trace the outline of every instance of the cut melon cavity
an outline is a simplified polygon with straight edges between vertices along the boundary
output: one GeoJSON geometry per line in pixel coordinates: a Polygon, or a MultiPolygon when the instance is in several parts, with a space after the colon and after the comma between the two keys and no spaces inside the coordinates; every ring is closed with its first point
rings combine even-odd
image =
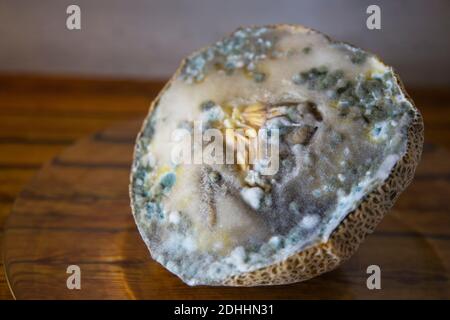
{"type": "MultiPolygon", "coordinates": [[[[305,280],[336,267],[354,252],[367,233],[371,232],[412,178],[422,150],[423,126],[420,114],[407,96],[392,69],[371,54],[347,44],[335,42],[320,33],[300,26],[279,25],[275,26],[241,28],[226,38],[193,54],[187,58],[154,102],[136,142],[130,189],[133,213],[139,230],[154,259],[190,285],[261,285],[290,283],[305,280]],[[193,133],[214,129],[226,135],[227,129],[275,130],[279,135],[278,168],[273,174],[265,174],[264,169],[268,164],[261,159],[253,163],[213,164],[173,163],[174,133],[181,128],[193,133]]],[[[224,150],[231,150],[236,159],[246,155],[224,140],[224,150]]],[[[207,140],[200,149],[192,149],[199,154],[208,144],[207,140]]],[[[236,137],[248,143],[246,135],[236,137]]]]}

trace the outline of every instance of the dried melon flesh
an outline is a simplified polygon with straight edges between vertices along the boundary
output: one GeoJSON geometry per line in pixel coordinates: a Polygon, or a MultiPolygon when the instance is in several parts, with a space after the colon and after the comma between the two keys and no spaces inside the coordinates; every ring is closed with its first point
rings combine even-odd
{"type": "MultiPolygon", "coordinates": [[[[385,180],[398,160],[404,155],[407,144],[406,131],[412,120],[413,108],[402,92],[391,69],[371,54],[346,44],[333,42],[319,33],[301,28],[285,26],[242,28],[220,41],[188,57],[155,102],[136,144],[131,187],[133,211],[141,234],[155,259],[189,285],[219,285],[230,277],[269,266],[319,243],[326,241],[346,215],[357,207],[363,197],[385,180]],[[174,163],[172,152],[174,147],[173,134],[180,128],[200,132],[213,128],[225,133],[227,129],[257,129],[276,130],[279,135],[278,168],[274,174],[263,173],[264,162],[236,164],[174,163]]],[[[238,157],[243,153],[225,143],[225,148],[238,157]]],[[[204,148],[194,152],[204,152],[204,148]]]]}

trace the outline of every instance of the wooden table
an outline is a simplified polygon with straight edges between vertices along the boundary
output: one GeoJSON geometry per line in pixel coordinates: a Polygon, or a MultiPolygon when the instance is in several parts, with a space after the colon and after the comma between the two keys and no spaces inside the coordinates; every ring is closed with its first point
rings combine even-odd
{"type": "MultiPolygon", "coordinates": [[[[26,183],[34,176],[44,163],[82,137],[109,126],[114,123],[128,119],[145,116],[150,102],[162,87],[163,81],[132,81],[74,78],[47,76],[32,76],[0,75],[0,243],[3,235],[3,226],[17,196],[26,183]]],[[[11,296],[1,264],[0,269],[0,299],[11,299],[11,296]]],[[[0,245],[0,257],[2,248],[0,245]]]]}
{"type": "MultiPolygon", "coordinates": [[[[162,86],[163,82],[153,81],[126,81],[77,79],[57,77],[20,76],[2,75],[0,81],[0,241],[3,234],[3,226],[15,200],[22,188],[41,167],[46,162],[82,137],[118,122],[132,126],[134,122],[124,120],[144,117],[151,100],[162,86]]],[[[379,238],[388,233],[392,238],[405,236],[395,230],[388,230],[407,224],[410,232],[418,232],[426,238],[426,242],[417,243],[418,246],[430,246],[437,250],[438,260],[442,263],[441,274],[429,274],[430,283],[416,284],[426,286],[431,296],[445,297],[446,292],[440,291],[438,296],[433,288],[433,281],[448,281],[448,271],[450,261],[449,190],[450,181],[447,162],[450,145],[450,94],[447,89],[433,89],[409,90],[424,115],[426,129],[427,155],[428,159],[421,169],[423,173],[416,184],[411,187],[400,199],[392,215],[378,234],[379,238]],[[408,221],[401,221],[402,215],[405,211],[411,212],[407,216],[408,221]]],[[[0,299],[11,298],[4,274],[0,272],[0,299]]],[[[335,278],[327,275],[322,279],[308,285],[316,290],[326,290],[326,281],[335,278]]],[[[414,283],[418,275],[411,273],[399,278],[414,283]]],[[[260,291],[251,290],[246,294],[247,298],[258,296],[260,291]]],[[[180,286],[182,293],[189,294],[184,286],[180,286]]],[[[384,241],[378,240],[389,247],[389,239],[384,241]]],[[[341,297],[355,297],[347,294],[343,292],[341,297]]],[[[358,257],[352,262],[353,266],[358,263],[358,257]]]]}

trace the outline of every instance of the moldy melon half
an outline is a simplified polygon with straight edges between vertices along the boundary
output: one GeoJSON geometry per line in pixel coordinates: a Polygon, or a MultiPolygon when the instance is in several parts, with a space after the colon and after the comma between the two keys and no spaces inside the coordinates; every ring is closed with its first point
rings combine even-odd
{"type": "MultiPolygon", "coordinates": [[[[423,144],[423,124],[421,116],[391,68],[382,63],[376,56],[350,45],[333,41],[319,32],[293,25],[241,28],[222,40],[196,52],[187,58],[153,103],[137,139],[131,177],[130,193],[133,213],[140,233],[155,260],[190,285],[221,285],[244,286],[284,284],[306,280],[335,268],[354,253],[367,234],[373,231],[384,215],[392,206],[400,193],[411,181],[420,158],[423,144]],[[174,134],[180,128],[186,131],[204,133],[211,128],[226,135],[229,129],[239,133],[232,137],[248,148],[239,149],[227,140],[222,141],[224,149],[243,162],[226,164],[208,163],[180,163],[173,160],[174,134]],[[275,130],[278,135],[278,166],[275,172],[267,174],[268,160],[263,158],[251,163],[244,160],[250,146],[249,137],[239,132],[244,129],[275,130]]],[[[203,140],[200,148],[192,147],[193,157],[201,155],[212,140],[203,140]]]]}

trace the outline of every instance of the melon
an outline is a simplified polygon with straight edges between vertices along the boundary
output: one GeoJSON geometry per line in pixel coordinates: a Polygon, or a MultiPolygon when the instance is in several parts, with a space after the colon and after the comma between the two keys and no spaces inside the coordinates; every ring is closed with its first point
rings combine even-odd
{"type": "Polygon", "coordinates": [[[423,144],[423,126],[422,117],[405,91],[397,75],[375,55],[345,43],[334,41],[321,33],[298,25],[275,25],[241,28],[219,41],[188,56],[151,105],[136,142],[131,174],[130,194],[132,211],[139,231],[149,250],[151,257],[189,285],[253,286],[287,284],[306,280],[336,268],[354,253],[367,234],[371,233],[411,181],[420,158],[423,144]]]}

